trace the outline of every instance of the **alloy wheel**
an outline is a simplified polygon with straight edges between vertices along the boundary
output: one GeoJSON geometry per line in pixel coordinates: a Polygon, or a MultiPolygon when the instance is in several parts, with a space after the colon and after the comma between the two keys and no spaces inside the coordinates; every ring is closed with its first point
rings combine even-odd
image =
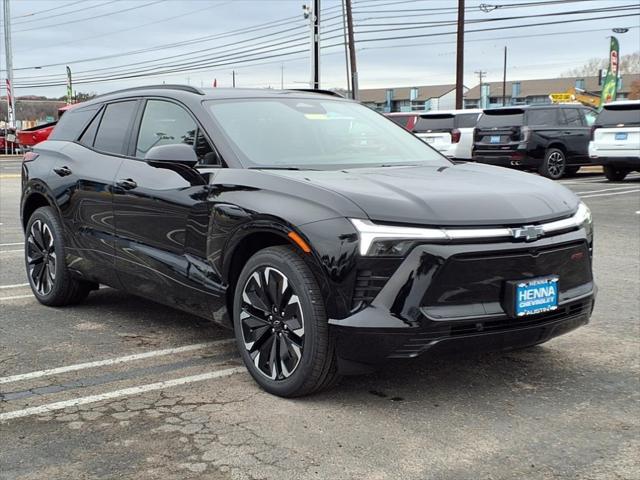
{"type": "Polygon", "coordinates": [[[260,267],[253,272],[244,285],[240,315],[240,322],[244,346],[257,370],[263,375],[272,380],[283,380],[291,376],[301,362],[304,346],[304,318],[299,298],[286,276],[274,267],[260,267]]]}
{"type": "Polygon", "coordinates": [[[561,152],[554,151],[549,155],[547,163],[548,165],[548,170],[552,177],[558,177],[563,173],[564,169],[564,157],[561,152]]]}
{"type": "Polygon", "coordinates": [[[56,270],[56,255],[53,235],[48,225],[40,220],[36,220],[30,227],[27,238],[26,252],[28,271],[31,283],[33,287],[39,295],[44,296],[48,295],[53,288],[55,282],[56,270]]]}

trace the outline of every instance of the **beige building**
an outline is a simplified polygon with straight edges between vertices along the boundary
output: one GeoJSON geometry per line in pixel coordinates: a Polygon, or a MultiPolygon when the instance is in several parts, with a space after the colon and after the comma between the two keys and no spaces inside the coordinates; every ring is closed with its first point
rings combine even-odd
{"type": "MultiPolygon", "coordinates": [[[[506,81],[506,105],[546,104],[551,102],[549,95],[553,93],[562,93],[574,88],[601,95],[601,88],[598,84],[598,76],[590,77],[573,77],[510,81],[506,81]]],[[[487,82],[482,85],[482,94],[480,85],[474,87],[468,91],[465,97],[465,108],[475,108],[479,107],[486,108],[502,106],[503,86],[502,82],[487,82]],[[481,104],[481,94],[484,100],[481,104]]],[[[628,97],[631,85],[635,81],[640,80],[640,74],[627,74],[621,76],[621,81],[618,92],[618,99],[624,99],[628,97]]]]}
{"type": "MultiPolygon", "coordinates": [[[[423,110],[442,110],[455,108],[455,84],[449,84],[447,85],[427,85],[412,87],[401,87],[370,89],[361,89],[359,92],[361,102],[373,109],[384,112],[393,112],[423,110]]],[[[469,89],[465,87],[464,89],[465,93],[469,89]]]]}

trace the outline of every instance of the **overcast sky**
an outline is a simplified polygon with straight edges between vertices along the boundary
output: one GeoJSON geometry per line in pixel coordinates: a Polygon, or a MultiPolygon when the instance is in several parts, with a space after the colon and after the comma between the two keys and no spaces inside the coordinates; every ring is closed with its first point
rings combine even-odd
{"type": "MultiPolygon", "coordinates": [[[[165,82],[209,86],[217,79],[218,86],[231,86],[233,68],[237,74],[237,87],[280,87],[282,72],[285,87],[304,87],[309,78],[308,21],[303,19],[302,0],[11,0],[14,76],[17,95],[34,94],[56,96],[65,95],[65,86],[36,87],[32,86],[64,81],[65,65],[71,66],[78,91],[104,92],[129,86],[165,82]],[[118,74],[134,75],[168,69],[174,72],[145,78],[132,78],[82,84],[81,80],[118,74]],[[253,27],[253,31],[234,32],[253,27]]],[[[607,57],[609,36],[613,27],[629,27],[629,32],[619,36],[622,54],[640,50],[640,2],[636,0],[615,0],[549,1],[554,4],[531,6],[532,0],[467,0],[466,16],[468,21],[484,20],[480,23],[468,23],[465,45],[465,84],[470,87],[478,84],[474,71],[485,70],[489,81],[502,79],[503,46],[509,48],[508,79],[549,78],[585,63],[591,57],[607,57]],[[524,25],[572,20],[596,17],[592,21],[529,27],[524,25]],[[480,9],[481,3],[500,7],[486,13],[480,9]],[[584,9],[605,9],[590,14],[569,14],[584,9]],[[504,21],[485,21],[498,18],[536,16],[504,21]],[[634,8],[626,11],[606,11],[626,6],[634,8]],[[608,19],[602,16],[635,15],[608,19]],[[470,30],[489,29],[495,30],[475,33],[470,30]],[[564,11],[562,15],[540,16],[564,11]]],[[[456,0],[353,0],[360,88],[454,83],[455,79],[455,35],[445,33],[455,32],[456,0]]],[[[345,87],[346,81],[340,0],[322,0],[323,40],[321,79],[323,88],[345,87]]],[[[1,64],[5,64],[3,39],[1,64]]]]}

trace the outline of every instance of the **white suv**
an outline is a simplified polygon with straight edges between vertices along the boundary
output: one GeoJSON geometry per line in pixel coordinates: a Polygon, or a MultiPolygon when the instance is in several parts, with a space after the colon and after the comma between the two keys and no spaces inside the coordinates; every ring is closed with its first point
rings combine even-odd
{"type": "Polygon", "coordinates": [[[473,133],[482,110],[478,109],[436,111],[420,114],[412,130],[417,136],[449,158],[459,160],[472,160],[473,133]]]}
{"type": "Polygon", "coordinates": [[[630,171],[640,171],[640,100],[638,101],[623,101],[613,102],[605,105],[598,115],[592,128],[591,139],[589,146],[589,155],[592,163],[603,165],[605,175],[609,181],[622,181],[630,171]]]}

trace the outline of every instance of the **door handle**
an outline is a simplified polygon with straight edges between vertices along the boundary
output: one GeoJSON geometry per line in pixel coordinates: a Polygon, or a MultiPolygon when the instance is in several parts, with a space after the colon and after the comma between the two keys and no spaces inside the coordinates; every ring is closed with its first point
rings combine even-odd
{"type": "Polygon", "coordinates": [[[137,187],[137,183],[134,180],[130,179],[123,179],[116,182],[116,186],[117,186],[125,190],[129,190],[133,189],[137,187]]]}
{"type": "Polygon", "coordinates": [[[62,177],[67,176],[72,174],[72,171],[66,166],[65,166],[58,168],[54,168],[53,171],[58,175],[62,177]]]}

